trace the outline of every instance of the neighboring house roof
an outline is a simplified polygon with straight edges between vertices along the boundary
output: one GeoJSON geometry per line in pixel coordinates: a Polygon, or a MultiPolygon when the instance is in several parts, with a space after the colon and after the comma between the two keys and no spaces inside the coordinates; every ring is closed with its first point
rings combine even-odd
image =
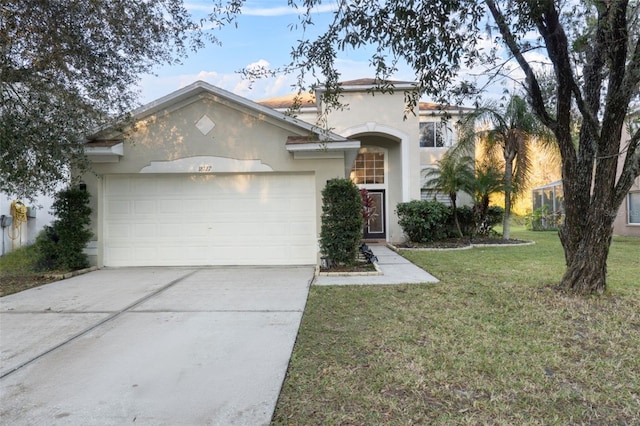
{"type": "MultiPolygon", "coordinates": [[[[269,98],[257,101],[257,103],[263,106],[279,110],[284,110],[292,108],[297,101],[301,109],[310,108],[317,108],[316,98],[315,93],[304,92],[302,93],[293,93],[281,96],[269,98]]],[[[389,80],[382,82],[372,78],[362,78],[340,82],[343,90],[354,91],[372,89],[383,84],[390,84],[397,88],[404,89],[414,88],[415,82],[389,80]]],[[[429,102],[419,102],[419,109],[421,113],[430,112],[434,113],[445,111],[449,112],[454,111],[472,111],[472,108],[450,105],[445,105],[429,102]]]]}
{"type": "Polygon", "coordinates": [[[315,94],[306,92],[303,93],[293,93],[282,96],[270,98],[264,100],[256,101],[261,105],[275,109],[287,109],[292,107],[297,100],[301,108],[316,107],[316,101],[315,94]]]}
{"type": "Polygon", "coordinates": [[[350,80],[340,82],[339,84],[344,87],[355,86],[370,86],[374,87],[378,86],[389,85],[407,87],[411,87],[415,86],[415,82],[408,81],[390,80],[381,80],[373,78],[362,78],[358,79],[350,80]]]}
{"type": "Polygon", "coordinates": [[[463,112],[468,111],[473,111],[474,108],[465,107],[461,106],[449,105],[445,105],[429,102],[419,102],[419,108],[420,112],[426,112],[449,111],[459,111],[463,112]]]}

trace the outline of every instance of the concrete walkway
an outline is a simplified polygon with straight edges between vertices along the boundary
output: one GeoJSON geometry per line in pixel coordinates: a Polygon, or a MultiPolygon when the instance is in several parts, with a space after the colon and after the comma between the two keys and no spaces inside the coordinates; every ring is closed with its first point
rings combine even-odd
{"type": "Polygon", "coordinates": [[[7,425],[269,425],[284,378],[304,309],[313,267],[283,268],[132,268],[99,270],[0,299],[0,424],[7,425]]]}
{"type": "Polygon", "coordinates": [[[434,283],[440,281],[421,268],[417,266],[387,247],[382,245],[370,245],[369,247],[378,258],[378,265],[384,275],[370,276],[317,276],[314,280],[313,285],[384,285],[414,283],[434,283]]]}

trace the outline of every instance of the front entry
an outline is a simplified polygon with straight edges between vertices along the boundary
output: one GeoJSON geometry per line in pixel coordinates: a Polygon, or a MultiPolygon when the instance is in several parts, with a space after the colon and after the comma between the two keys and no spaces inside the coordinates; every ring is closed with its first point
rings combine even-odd
{"type": "Polygon", "coordinates": [[[372,198],[374,206],[372,216],[365,225],[364,232],[364,239],[386,239],[386,232],[385,225],[386,221],[385,214],[385,190],[373,190],[368,190],[368,195],[372,198]]]}
{"type": "Polygon", "coordinates": [[[366,146],[361,148],[359,153],[353,165],[350,176],[352,181],[361,189],[366,189],[372,199],[374,207],[373,215],[364,226],[363,239],[373,239],[386,240],[387,233],[386,226],[386,201],[387,179],[387,149],[375,146],[366,146]]]}

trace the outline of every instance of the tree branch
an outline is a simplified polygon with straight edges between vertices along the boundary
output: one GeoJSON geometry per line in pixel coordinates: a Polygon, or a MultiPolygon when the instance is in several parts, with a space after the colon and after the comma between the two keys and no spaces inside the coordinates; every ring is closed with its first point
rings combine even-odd
{"type": "Polygon", "coordinates": [[[552,129],[556,129],[558,122],[550,116],[544,104],[542,92],[533,70],[528,62],[524,57],[523,53],[508,25],[503,14],[498,8],[494,0],[487,0],[485,1],[491,13],[506,44],[525,74],[532,103],[533,108],[540,118],[543,123],[552,129]]]}

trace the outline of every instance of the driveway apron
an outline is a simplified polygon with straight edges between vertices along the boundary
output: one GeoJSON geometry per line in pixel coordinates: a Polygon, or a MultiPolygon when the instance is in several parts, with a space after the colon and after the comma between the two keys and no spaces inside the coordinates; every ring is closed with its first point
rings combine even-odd
{"type": "Polygon", "coordinates": [[[216,268],[132,268],[101,270],[9,296],[0,299],[0,424],[23,425],[111,425],[132,424],[155,425],[260,425],[269,424],[286,371],[313,275],[313,267],[220,267],[216,268]]]}

